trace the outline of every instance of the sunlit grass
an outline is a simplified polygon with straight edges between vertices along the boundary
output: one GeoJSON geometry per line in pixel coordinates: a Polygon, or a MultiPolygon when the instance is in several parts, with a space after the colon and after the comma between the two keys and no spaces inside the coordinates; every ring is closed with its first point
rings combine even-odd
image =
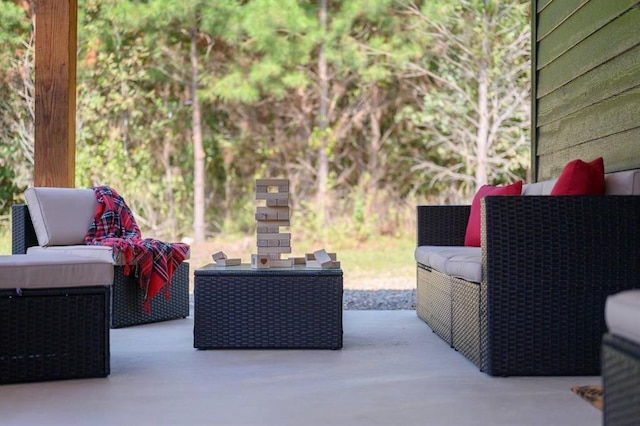
{"type": "Polygon", "coordinates": [[[6,255],[11,254],[12,250],[11,245],[11,235],[9,225],[4,226],[4,223],[0,229],[0,255],[6,255]]]}

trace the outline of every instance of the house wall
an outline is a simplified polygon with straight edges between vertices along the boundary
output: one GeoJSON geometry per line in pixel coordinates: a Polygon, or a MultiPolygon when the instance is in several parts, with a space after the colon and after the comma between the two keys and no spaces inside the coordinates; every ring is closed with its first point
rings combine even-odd
{"type": "Polygon", "coordinates": [[[606,172],[640,168],[640,0],[532,0],[533,19],[532,68],[532,158],[533,176],[536,181],[557,177],[567,162],[578,157],[586,161],[600,156],[604,158],[606,172]]]}

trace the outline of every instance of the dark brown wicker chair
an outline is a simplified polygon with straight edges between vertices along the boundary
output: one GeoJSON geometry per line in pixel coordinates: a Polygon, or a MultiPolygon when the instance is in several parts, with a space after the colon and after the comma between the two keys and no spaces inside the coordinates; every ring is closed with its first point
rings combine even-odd
{"type": "MultiPolygon", "coordinates": [[[[143,311],[144,291],[139,287],[135,274],[124,275],[124,266],[114,266],[114,281],[111,287],[110,304],[111,313],[110,318],[110,328],[118,328],[189,317],[189,263],[184,261],[174,273],[170,287],[170,299],[166,299],[163,294],[158,294],[151,302],[151,313],[147,314],[143,311]]],[[[21,204],[12,206],[12,254],[26,254],[27,248],[38,244],[27,206],[21,204]]]]}
{"type": "MultiPolygon", "coordinates": [[[[600,347],[605,330],[604,305],[608,295],[627,289],[640,287],[640,196],[493,196],[482,200],[482,282],[478,284],[452,278],[445,290],[435,288],[430,275],[439,273],[419,264],[417,285],[418,315],[455,348],[487,373],[494,376],[529,375],[596,375],[600,374],[600,347]],[[434,326],[433,316],[438,320],[434,326]]],[[[463,246],[470,206],[466,206],[417,206],[417,245],[463,246]]]]}

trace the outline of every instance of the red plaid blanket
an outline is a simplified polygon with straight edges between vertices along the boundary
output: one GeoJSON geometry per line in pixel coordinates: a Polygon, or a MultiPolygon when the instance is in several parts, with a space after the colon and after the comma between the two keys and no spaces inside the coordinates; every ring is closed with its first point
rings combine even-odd
{"type": "Polygon", "coordinates": [[[150,301],[163,289],[166,300],[170,295],[169,288],[174,271],[185,259],[189,249],[189,245],[181,243],[167,243],[149,238],[143,239],[139,228],[131,211],[122,197],[114,190],[106,185],[93,188],[98,202],[93,221],[85,238],[86,244],[93,245],[112,246],[114,259],[125,258],[125,275],[129,275],[131,271],[131,265],[136,265],[140,288],[144,288],[145,294],[143,308],[146,313],[150,314],[150,301]]]}

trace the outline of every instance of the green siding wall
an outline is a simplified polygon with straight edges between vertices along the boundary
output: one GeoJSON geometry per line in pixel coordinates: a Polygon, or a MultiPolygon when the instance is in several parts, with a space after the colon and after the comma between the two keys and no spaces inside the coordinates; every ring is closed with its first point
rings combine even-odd
{"type": "Polygon", "coordinates": [[[607,172],[640,168],[640,0],[533,0],[533,9],[536,13],[533,23],[534,50],[533,55],[533,112],[532,149],[535,180],[544,180],[558,176],[565,163],[577,157],[587,161],[603,155],[607,172]]]}

